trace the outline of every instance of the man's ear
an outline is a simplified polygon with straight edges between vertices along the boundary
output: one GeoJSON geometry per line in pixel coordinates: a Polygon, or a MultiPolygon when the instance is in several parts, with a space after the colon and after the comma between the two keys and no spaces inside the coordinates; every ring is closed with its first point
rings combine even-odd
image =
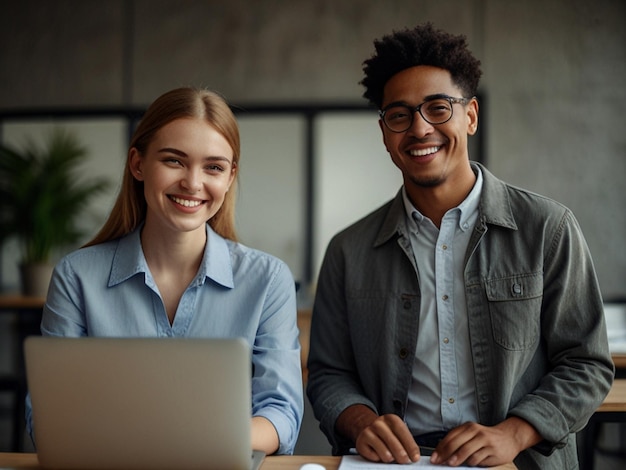
{"type": "Polygon", "coordinates": [[[467,130],[468,135],[473,135],[477,132],[478,126],[479,105],[477,100],[474,96],[470,101],[467,106],[468,127],[467,130]]]}

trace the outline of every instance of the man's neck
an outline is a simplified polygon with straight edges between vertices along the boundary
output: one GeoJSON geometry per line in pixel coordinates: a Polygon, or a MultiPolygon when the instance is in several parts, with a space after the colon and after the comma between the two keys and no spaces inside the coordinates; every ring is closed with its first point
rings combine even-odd
{"type": "Polygon", "coordinates": [[[443,217],[447,211],[457,206],[462,203],[471,191],[476,181],[476,176],[470,167],[469,172],[464,172],[461,177],[447,180],[440,184],[430,187],[418,185],[410,181],[405,181],[405,188],[409,199],[415,208],[423,215],[428,218],[439,228],[443,217]]]}

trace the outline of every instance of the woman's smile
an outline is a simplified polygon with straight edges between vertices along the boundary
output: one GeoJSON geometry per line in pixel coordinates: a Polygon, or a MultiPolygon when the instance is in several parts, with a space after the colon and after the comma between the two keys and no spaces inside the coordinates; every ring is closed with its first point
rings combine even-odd
{"type": "Polygon", "coordinates": [[[205,201],[196,199],[186,199],[171,195],[167,197],[174,202],[180,205],[193,208],[205,203],[205,201]]]}

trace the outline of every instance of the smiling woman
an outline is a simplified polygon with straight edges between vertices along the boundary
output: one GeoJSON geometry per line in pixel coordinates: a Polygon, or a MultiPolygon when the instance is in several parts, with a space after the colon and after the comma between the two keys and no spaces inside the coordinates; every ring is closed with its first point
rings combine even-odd
{"type": "Polygon", "coordinates": [[[213,127],[201,118],[185,118],[172,121],[159,130],[144,152],[131,148],[129,159],[130,170],[137,181],[143,182],[147,208],[144,232],[164,234],[171,230],[175,233],[181,230],[190,232],[203,227],[205,222],[212,219],[223,205],[227,193],[236,178],[237,166],[234,162],[233,151],[227,140],[213,127]],[[180,217],[185,213],[189,217],[180,217]]]}
{"type": "MultiPolygon", "coordinates": [[[[252,348],[252,446],[268,454],[293,452],[303,413],[302,383],[294,279],[286,263],[272,256],[237,243],[234,225],[235,190],[239,165],[240,146],[238,125],[227,103],[213,91],[183,88],[165,93],[149,107],[132,137],[123,176],[123,183],[109,218],[95,238],[80,249],[64,257],[55,268],[44,308],[41,330],[43,335],[71,336],[160,337],[243,337],[252,348]]],[[[28,406],[28,424],[33,441],[31,415],[28,406]]]]}
{"type": "MultiPolygon", "coordinates": [[[[185,154],[182,149],[177,149],[163,143],[163,139],[175,139],[167,130],[168,126],[173,125],[178,121],[175,131],[182,129],[189,135],[198,130],[201,134],[210,132],[213,143],[216,139],[223,148],[224,143],[229,147],[222,157],[229,159],[235,177],[240,155],[239,129],[235,118],[226,102],[214,92],[187,88],[171,90],[158,98],[148,109],[139,123],[130,143],[129,153],[123,177],[122,187],[109,219],[95,238],[86,245],[94,244],[124,235],[135,229],[146,217],[147,207],[144,195],[143,178],[139,179],[131,166],[131,162],[148,153],[150,144],[158,145],[160,153],[170,151],[163,157],[181,157],[185,154]],[[160,139],[160,143],[154,141],[160,139]]],[[[223,203],[213,218],[207,219],[214,230],[227,239],[237,240],[234,221],[236,177],[232,181],[232,189],[224,198],[223,203]]]]}

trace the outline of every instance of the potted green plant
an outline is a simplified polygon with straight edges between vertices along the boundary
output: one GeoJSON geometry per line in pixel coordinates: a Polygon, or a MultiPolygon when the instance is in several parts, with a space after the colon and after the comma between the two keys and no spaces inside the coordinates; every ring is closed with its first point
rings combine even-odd
{"type": "Polygon", "coordinates": [[[45,296],[51,270],[51,256],[57,250],[78,242],[83,235],[76,222],[78,217],[94,196],[106,190],[110,183],[104,178],[85,178],[77,173],[87,154],[87,150],[73,133],[57,128],[51,132],[43,146],[36,145],[33,140],[28,140],[22,149],[7,145],[0,145],[0,247],[11,237],[17,238],[20,249],[20,269],[22,276],[22,294],[27,295],[45,296]],[[28,277],[31,271],[43,273],[44,279],[40,281],[28,277]]]}

